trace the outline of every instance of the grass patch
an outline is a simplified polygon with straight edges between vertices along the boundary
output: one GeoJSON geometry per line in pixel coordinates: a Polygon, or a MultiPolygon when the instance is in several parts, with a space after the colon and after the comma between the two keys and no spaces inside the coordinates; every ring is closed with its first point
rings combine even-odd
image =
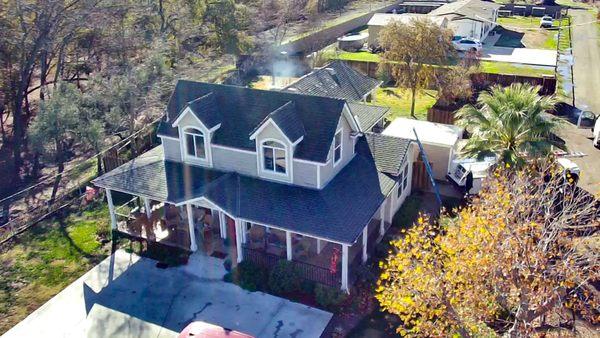
{"type": "MultiPolygon", "coordinates": [[[[411,94],[409,90],[404,88],[390,87],[386,87],[382,88],[378,88],[372,103],[381,106],[390,107],[390,112],[387,119],[393,120],[399,117],[410,117],[411,98],[411,94]]],[[[415,114],[418,119],[426,119],[428,109],[434,105],[437,99],[437,91],[433,90],[427,90],[423,93],[417,94],[415,105],[415,114]]]]}
{"type": "MultiPolygon", "coordinates": [[[[554,75],[554,69],[551,67],[537,67],[518,64],[505,62],[486,61],[482,59],[481,64],[482,72],[494,74],[519,75],[537,77],[541,77],[545,75],[554,75]]],[[[337,59],[349,61],[368,62],[378,63],[380,61],[380,57],[376,54],[364,51],[356,52],[342,52],[336,53],[332,51],[328,51],[325,55],[328,59],[337,59]]]]}
{"type": "Polygon", "coordinates": [[[414,193],[408,196],[398,211],[394,216],[392,222],[392,227],[403,228],[407,228],[411,226],[416,220],[422,204],[423,200],[419,194],[414,193]]]}
{"type": "MultiPolygon", "coordinates": [[[[502,35],[495,45],[502,47],[548,49],[553,50],[557,50],[558,32],[562,26],[567,26],[569,21],[567,17],[553,22],[553,29],[543,29],[539,27],[540,17],[531,17],[514,16],[506,18],[499,18],[498,21],[502,27],[498,29],[502,35]]],[[[562,28],[563,32],[568,29],[562,28]]]]}
{"type": "Polygon", "coordinates": [[[0,326],[0,333],[5,332],[90,269],[97,264],[109,254],[109,247],[102,245],[99,241],[99,234],[105,234],[110,227],[108,209],[105,203],[100,202],[91,206],[80,215],[73,211],[69,216],[64,218],[56,217],[50,220],[39,223],[21,236],[16,243],[10,245],[5,251],[0,254],[0,326]]]}
{"type": "Polygon", "coordinates": [[[481,61],[481,66],[482,72],[494,74],[517,75],[537,77],[548,76],[554,75],[554,67],[542,67],[530,66],[512,63],[504,62],[481,61]]]}

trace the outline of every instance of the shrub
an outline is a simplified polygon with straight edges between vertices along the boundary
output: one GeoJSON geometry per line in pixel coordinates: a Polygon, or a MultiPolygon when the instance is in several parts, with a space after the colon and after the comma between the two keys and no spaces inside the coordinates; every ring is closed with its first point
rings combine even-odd
{"type": "Polygon", "coordinates": [[[293,264],[287,261],[283,260],[278,262],[278,263],[270,272],[268,284],[271,291],[277,294],[281,294],[293,292],[300,290],[302,279],[299,273],[293,264]]]}
{"type": "Polygon", "coordinates": [[[259,290],[264,290],[266,285],[267,275],[266,270],[248,261],[244,261],[240,263],[232,270],[223,277],[223,281],[234,283],[247,290],[253,292],[259,290]]]}
{"type": "Polygon", "coordinates": [[[313,294],[316,286],[316,283],[312,281],[308,280],[303,280],[300,287],[301,291],[306,294],[313,294]]]}
{"type": "Polygon", "coordinates": [[[341,304],[347,299],[348,295],[339,289],[317,284],[315,287],[315,299],[317,303],[324,308],[328,310],[336,312],[341,304]]]}

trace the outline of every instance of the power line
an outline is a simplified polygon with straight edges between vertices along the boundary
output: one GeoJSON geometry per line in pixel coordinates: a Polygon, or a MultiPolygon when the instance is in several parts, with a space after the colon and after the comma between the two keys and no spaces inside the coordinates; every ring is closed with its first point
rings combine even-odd
{"type": "Polygon", "coordinates": [[[19,191],[15,193],[0,200],[0,204],[17,196],[23,193],[31,190],[45,183],[46,181],[54,179],[60,175],[64,175],[84,165],[87,161],[92,159],[103,154],[136,136],[163,118],[162,115],[129,136],[125,138],[105,149],[83,160],[79,163],[70,168],[63,171],[62,173],[47,177],[43,179],[39,182],[33,185],[19,191]]]}

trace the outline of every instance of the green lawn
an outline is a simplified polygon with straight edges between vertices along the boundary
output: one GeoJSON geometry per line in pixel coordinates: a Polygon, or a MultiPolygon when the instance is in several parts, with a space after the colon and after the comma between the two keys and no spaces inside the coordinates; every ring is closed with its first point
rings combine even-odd
{"type": "MultiPolygon", "coordinates": [[[[504,62],[481,61],[482,72],[496,74],[520,75],[531,76],[554,75],[554,71],[553,68],[536,67],[504,62]]],[[[337,59],[349,61],[372,62],[376,63],[380,61],[379,55],[372,53],[363,51],[359,52],[340,52],[336,53],[332,51],[328,51],[324,56],[330,59],[337,59]]]]}
{"type": "MultiPolygon", "coordinates": [[[[403,88],[389,87],[385,87],[383,88],[378,88],[375,94],[375,97],[372,103],[381,106],[390,107],[390,114],[388,115],[388,119],[393,120],[399,117],[410,117],[411,97],[410,91],[403,88]]],[[[437,97],[437,91],[433,90],[428,90],[423,93],[418,94],[415,103],[415,114],[418,119],[426,119],[428,109],[435,104],[437,97]]]]}
{"type": "MultiPolygon", "coordinates": [[[[531,17],[514,16],[506,18],[499,18],[498,21],[502,27],[500,31],[502,35],[495,46],[513,47],[520,48],[524,47],[531,48],[557,50],[557,39],[559,27],[561,27],[561,20],[555,20],[553,25],[555,29],[540,29],[539,24],[540,17],[531,17]]],[[[567,26],[569,21],[568,18],[562,18],[562,26],[567,26]]],[[[563,33],[568,32],[568,28],[563,28],[563,33]]],[[[564,44],[564,38],[561,37],[561,44],[564,44]]]]}
{"type": "Polygon", "coordinates": [[[66,210],[70,216],[63,218],[58,217],[38,224],[20,236],[15,244],[8,244],[7,249],[0,254],[0,334],[6,331],[86,272],[109,254],[110,247],[99,242],[99,237],[110,236],[108,210],[105,203],[100,202],[91,206],[80,215],[76,211],[66,210]]]}

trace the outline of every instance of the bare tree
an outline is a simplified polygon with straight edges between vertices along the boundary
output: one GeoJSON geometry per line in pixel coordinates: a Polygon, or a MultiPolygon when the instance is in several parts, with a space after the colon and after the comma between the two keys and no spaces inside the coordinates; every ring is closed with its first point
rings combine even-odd
{"type": "Polygon", "coordinates": [[[411,115],[414,119],[415,100],[417,93],[427,88],[435,81],[436,67],[447,64],[449,59],[455,53],[451,41],[452,32],[427,19],[422,20],[413,20],[408,24],[396,22],[389,25],[381,30],[379,40],[384,51],[382,55],[383,62],[380,63],[380,67],[391,70],[391,74],[397,85],[410,89],[412,95],[411,100],[411,115]]]}

